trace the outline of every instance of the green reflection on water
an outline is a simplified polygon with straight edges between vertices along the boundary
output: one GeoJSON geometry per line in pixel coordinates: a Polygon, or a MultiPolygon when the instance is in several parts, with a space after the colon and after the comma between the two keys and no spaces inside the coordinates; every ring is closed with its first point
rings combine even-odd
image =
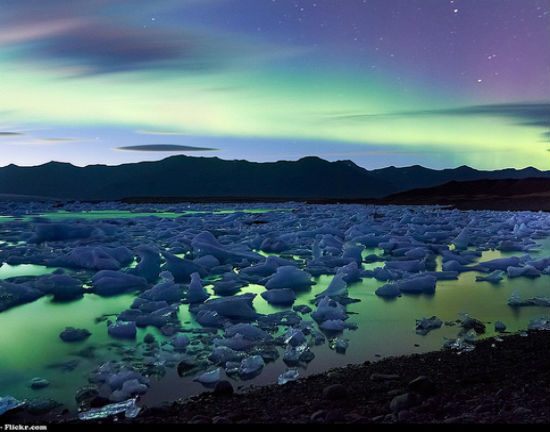
{"type": "MultiPolygon", "coordinates": [[[[492,322],[502,320],[512,332],[526,328],[529,320],[540,315],[550,319],[549,308],[536,307],[510,308],[506,303],[512,292],[518,291],[522,298],[550,295],[549,275],[534,279],[521,278],[505,279],[499,284],[475,281],[476,272],[464,272],[456,281],[438,281],[435,296],[408,295],[392,300],[385,300],[375,295],[375,290],[385,283],[369,278],[349,286],[349,296],[362,301],[346,306],[350,316],[349,321],[358,324],[358,330],[344,332],[343,337],[351,341],[345,356],[328,349],[328,344],[312,348],[316,357],[300,375],[318,373],[330,368],[377,359],[377,355],[384,356],[399,355],[440,349],[445,339],[457,337],[459,326],[445,326],[424,336],[415,334],[416,319],[436,315],[444,321],[454,321],[462,311],[487,323],[487,336],[494,335],[492,322]]],[[[74,406],[74,392],[78,387],[87,383],[87,374],[108,355],[108,345],[113,342],[135,347],[136,341],[117,341],[108,336],[106,322],[96,322],[95,318],[105,314],[116,314],[129,307],[135,298],[134,294],[103,298],[87,293],[82,299],[67,303],[53,303],[48,297],[0,313],[0,387],[2,393],[21,398],[39,395],[56,399],[70,407],[74,406]],[[84,342],[73,344],[63,343],[57,335],[67,326],[90,329],[92,336],[84,342]],[[51,363],[64,361],[77,358],[81,362],[73,372],[65,372],[47,367],[51,363]],[[27,382],[34,376],[44,377],[53,383],[48,388],[37,391],[29,390],[27,382]],[[76,352],[90,346],[98,347],[102,352],[101,361],[79,357],[76,352]]],[[[149,404],[203,390],[190,382],[192,378],[174,380],[174,372],[170,372],[166,378],[154,384],[144,400],[149,404]]],[[[259,295],[265,290],[264,286],[252,284],[243,288],[239,294],[249,292],[257,294],[253,303],[257,313],[268,314],[288,309],[270,305],[259,295]]],[[[313,279],[317,282],[308,292],[298,293],[294,306],[304,304],[314,308],[311,302],[315,295],[326,289],[333,276],[324,275],[313,279]]],[[[274,363],[267,365],[263,373],[253,383],[258,384],[272,383],[286,367],[280,358],[274,363]]],[[[56,269],[30,265],[2,267],[0,273],[15,275],[17,271],[24,272],[37,271],[33,274],[56,269]]],[[[188,305],[181,305],[178,316],[186,329],[199,327],[188,311],[188,305]]],[[[534,258],[548,256],[550,252],[550,240],[539,241],[540,250],[531,254],[534,258]]],[[[479,261],[520,254],[485,251],[479,261]]],[[[141,341],[145,333],[152,333],[159,339],[165,339],[156,328],[138,329],[137,341],[141,341]]],[[[384,265],[383,261],[364,265],[370,269],[384,265]]],[[[382,254],[380,249],[369,249],[365,254],[382,254]]],[[[207,284],[207,288],[212,294],[212,286],[207,284]]]]}
{"type": "Polygon", "coordinates": [[[0,279],[4,279],[23,276],[38,276],[46,274],[51,274],[57,269],[44,266],[31,264],[11,265],[5,263],[0,266],[0,279]]]}
{"type": "Polygon", "coordinates": [[[122,218],[148,217],[152,216],[162,218],[175,218],[186,215],[223,214],[241,213],[260,214],[281,211],[287,211],[292,210],[287,208],[274,208],[272,209],[235,209],[213,210],[187,210],[180,212],[133,212],[126,210],[98,210],[74,212],[62,210],[18,217],[4,215],[0,216],[0,223],[16,219],[20,219],[26,221],[31,220],[36,217],[46,218],[55,221],[69,219],[85,219],[92,220],[122,218]]]}

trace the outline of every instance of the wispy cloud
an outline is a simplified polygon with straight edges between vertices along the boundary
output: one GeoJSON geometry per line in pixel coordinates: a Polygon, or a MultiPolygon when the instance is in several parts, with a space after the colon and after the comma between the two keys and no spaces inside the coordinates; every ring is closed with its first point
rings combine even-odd
{"type": "Polygon", "coordinates": [[[165,130],[167,131],[159,130],[158,131],[152,130],[137,130],[136,132],[137,134],[150,135],[182,135],[185,133],[178,131],[171,131],[165,130]]]}
{"type": "Polygon", "coordinates": [[[24,134],[20,132],[4,131],[0,131],[0,138],[3,137],[12,137],[23,136],[24,134]]]}
{"type": "Polygon", "coordinates": [[[147,145],[126,146],[114,148],[116,150],[126,151],[149,152],[194,152],[211,151],[215,151],[219,149],[211,148],[197,147],[180,145],[166,144],[149,144],[147,145]]]}
{"type": "Polygon", "coordinates": [[[486,116],[508,118],[513,120],[515,124],[526,126],[550,127],[550,104],[545,102],[531,102],[529,103],[517,103],[497,104],[477,105],[449,108],[426,110],[409,111],[382,113],[361,113],[338,115],[332,115],[331,118],[338,120],[366,120],[375,118],[379,118],[427,116],[486,116]]]}

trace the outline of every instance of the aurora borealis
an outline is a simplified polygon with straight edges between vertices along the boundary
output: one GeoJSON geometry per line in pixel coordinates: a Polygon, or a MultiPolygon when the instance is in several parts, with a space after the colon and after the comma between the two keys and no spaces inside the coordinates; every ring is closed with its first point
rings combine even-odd
{"type": "Polygon", "coordinates": [[[329,160],[350,159],[367,168],[418,164],[437,169],[466,164],[479,169],[534,166],[540,169],[550,169],[550,2],[541,0],[230,0],[144,1],[68,0],[52,2],[39,1],[1,0],[0,5],[0,164],[34,165],[54,160],[76,164],[114,164],[167,157],[170,146],[180,146],[195,155],[258,161],[291,160],[313,154],[329,160]],[[123,147],[134,147],[133,151],[119,151],[123,147]]]}

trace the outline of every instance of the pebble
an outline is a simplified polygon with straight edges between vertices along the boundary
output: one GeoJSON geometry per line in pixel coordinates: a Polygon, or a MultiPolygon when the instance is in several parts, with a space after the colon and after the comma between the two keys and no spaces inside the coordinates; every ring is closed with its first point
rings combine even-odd
{"type": "Polygon", "coordinates": [[[322,392],[323,396],[324,399],[333,400],[339,399],[343,399],[347,397],[347,391],[345,387],[343,385],[339,384],[334,384],[328,386],[324,388],[322,392]]]}

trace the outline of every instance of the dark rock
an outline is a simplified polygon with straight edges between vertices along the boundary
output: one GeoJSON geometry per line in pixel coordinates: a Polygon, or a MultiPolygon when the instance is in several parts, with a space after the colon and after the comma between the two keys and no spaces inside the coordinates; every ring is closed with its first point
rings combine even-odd
{"type": "Polygon", "coordinates": [[[65,330],[60,333],[59,337],[65,342],[77,342],[82,341],[88,338],[92,334],[86,329],[78,329],[71,327],[66,327],[65,330]]]}
{"type": "Polygon", "coordinates": [[[182,360],[177,366],[177,372],[179,376],[183,376],[188,372],[194,369],[195,365],[191,363],[192,362],[186,360],[182,360]]]}
{"type": "Polygon", "coordinates": [[[51,399],[43,398],[45,399],[34,399],[29,402],[26,407],[28,412],[34,415],[42,415],[47,413],[60,406],[59,403],[51,399]]]}
{"type": "Polygon", "coordinates": [[[212,422],[211,418],[203,415],[196,415],[190,419],[189,423],[192,424],[211,424],[212,422]]]}
{"type": "Polygon", "coordinates": [[[485,332],[486,326],[480,320],[470,317],[468,317],[462,321],[461,325],[466,331],[472,329],[478,334],[486,333],[485,332]]]}
{"type": "Polygon", "coordinates": [[[373,381],[382,381],[399,380],[399,375],[395,374],[388,374],[375,373],[371,374],[370,379],[373,381]]]}
{"type": "Polygon", "coordinates": [[[324,410],[319,410],[315,412],[310,416],[310,421],[317,423],[321,423],[325,421],[326,416],[327,412],[324,410]]]}
{"type": "Polygon", "coordinates": [[[155,339],[153,335],[149,333],[147,333],[143,339],[144,343],[149,344],[151,344],[155,342],[155,339]]]}
{"type": "Polygon", "coordinates": [[[32,379],[31,380],[29,384],[32,389],[41,389],[46,387],[50,385],[49,381],[43,378],[36,377],[32,379]]]}
{"type": "Polygon", "coordinates": [[[433,395],[436,391],[436,387],[433,381],[429,378],[425,376],[420,376],[408,383],[408,388],[413,392],[418,393],[422,395],[433,395]]]}
{"type": "Polygon", "coordinates": [[[418,404],[420,400],[419,396],[415,393],[411,392],[399,395],[393,398],[390,404],[390,408],[393,412],[397,412],[408,409],[418,404]]]}
{"type": "Polygon", "coordinates": [[[347,391],[345,387],[343,385],[339,384],[334,384],[328,386],[324,388],[322,392],[323,396],[324,399],[333,400],[339,399],[343,399],[347,397],[347,391]]]}
{"type": "Polygon", "coordinates": [[[86,401],[89,401],[100,394],[96,386],[85,386],[80,388],[76,391],[75,397],[76,403],[80,404],[86,401]]]}
{"type": "Polygon", "coordinates": [[[215,424],[232,424],[232,423],[228,418],[221,416],[217,416],[212,419],[212,423],[215,424]]]}
{"type": "Polygon", "coordinates": [[[224,380],[220,380],[215,386],[214,391],[213,389],[213,394],[217,396],[229,396],[233,394],[234,390],[232,384],[228,381],[224,380]]]}
{"type": "Polygon", "coordinates": [[[107,398],[100,396],[95,396],[90,400],[89,404],[91,408],[98,408],[112,403],[112,401],[107,398]]]}
{"type": "Polygon", "coordinates": [[[312,312],[312,308],[306,305],[298,305],[293,307],[293,310],[302,314],[307,314],[311,312],[312,312]]]}
{"type": "Polygon", "coordinates": [[[325,422],[330,424],[335,423],[341,423],[345,421],[346,420],[345,415],[343,410],[339,409],[332,409],[327,412],[325,418],[325,422]]]}

